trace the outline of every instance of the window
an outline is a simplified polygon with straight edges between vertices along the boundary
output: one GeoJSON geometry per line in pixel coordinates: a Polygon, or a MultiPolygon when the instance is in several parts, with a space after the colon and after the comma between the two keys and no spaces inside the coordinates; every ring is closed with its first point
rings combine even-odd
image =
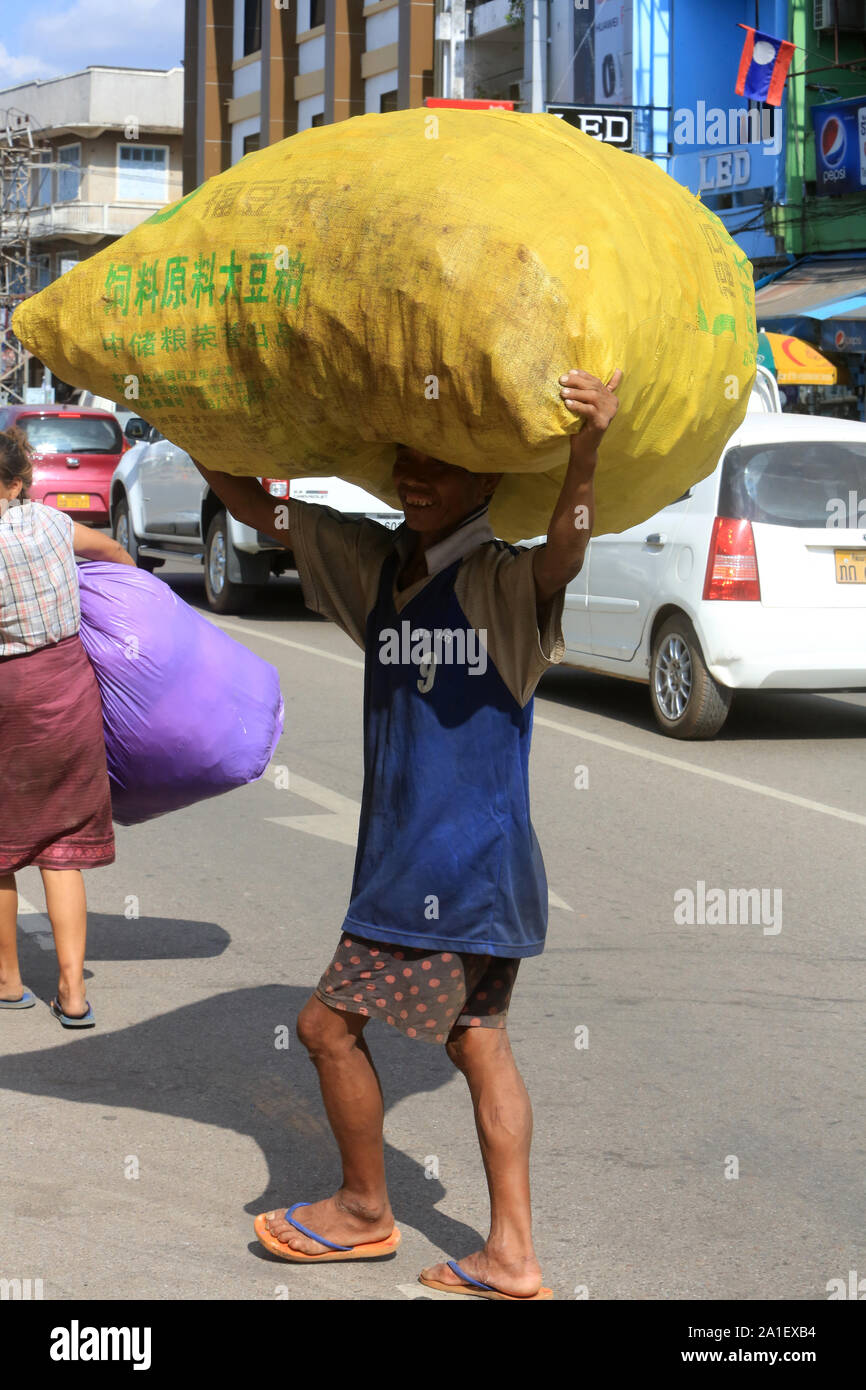
{"type": "Polygon", "coordinates": [[[319,127],[324,125],[324,112],[318,112],[311,117],[311,127],[319,127]]]}
{"type": "Polygon", "coordinates": [[[70,414],[34,415],[19,416],[16,423],[25,435],[32,448],[38,453],[75,453],[120,454],[122,447],[122,436],[116,419],[78,413],[73,410],[70,414]]]}
{"type": "Polygon", "coordinates": [[[393,90],[381,94],[379,107],[380,113],[395,112],[398,108],[398,90],[393,90]]]}
{"type": "Polygon", "coordinates": [[[51,282],[50,256],[46,254],[32,255],[31,262],[32,271],[31,275],[33,290],[39,290],[43,289],[51,282]]]}
{"type": "Polygon", "coordinates": [[[51,204],[51,170],[50,166],[51,154],[47,151],[43,151],[34,155],[34,166],[31,177],[31,196],[34,206],[46,206],[51,204]]]}
{"type": "Polygon", "coordinates": [[[244,0],[243,57],[258,52],[261,48],[261,31],[262,9],[261,0],[244,0]]]}
{"type": "Polygon", "coordinates": [[[720,515],[773,525],[807,528],[827,527],[835,503],[852,495],[863,497],[866,492],[866,446],[855,441],[833,441],[805,438],[787,443],[733,448],[727,453],[723,469],[718,511],[720,515]]]}
{"type": "Polygon", "coordinates": [[[135,144],[119,144],[118,149],[117,200],[132,200],[142,202],[168,202],[168,149],[163,146],[146,146],[135,144]]]}
{"type": "Polygon", "coordinates": [[[310,0],[310,29],[315,28],[325,23],[325,0],[310,0]]]}
{"type": "Polygon", "coordinates": [[[62,202],[75,200],[79,197],[80,191],[81,167],[81,144],[76,144],[60,147],[57,151],[57,160],[60,166],[57,173],[57,201],[62,202]]]}
{"type": "Polygon", "coordinates": [[[260,149],[260,132],[254,132],[243,136],[242,153],[244,155],[256,151],[260,149]]]}

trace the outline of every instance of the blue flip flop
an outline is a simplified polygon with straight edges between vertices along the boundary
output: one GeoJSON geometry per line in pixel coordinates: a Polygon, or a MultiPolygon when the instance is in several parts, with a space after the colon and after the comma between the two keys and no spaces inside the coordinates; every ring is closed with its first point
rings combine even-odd
{"type": "Polygon", "coordinates": [[[64,1028],[90,1028],[95,1026],[95,1019],[91,1005],[88,1000],[86,1013],[81,1016],[68,1016],[62,1011],[56,998],[51,1000],[49,1007],[51,1012],[64,1028]]]}
{"type": "Polygon", "coordinates": [[[36,998],[32,991],[28,990],[25,986],[21,998],[17,1000],[0,1000],[0,1009],[17,1010],[31,1008],[36,1004],[36,998]]]}
{"type": "Polygon", "coordinates": [[[317,1255],[307,1255],[293,1249],[283,1242],[278,1241],[267,1228],[265,1212],[255,1218],[254,1229],[259,1240],[271,1253],[291,1262],[310,1263],[367,1259],[379,1259],[393,1254],[402,1239],[396,1225],[389,1236],[383,1240],[375,1242],[363,1242],[351,1247],[337,1244],[301,1224],[293,1215],[299,1208],[311,1204],[306,1202],[297,1202],[286,1211],[284,1219],[302,1234],[326,1247],[325,1251],[317,1255]]]}
{"type": "Polygon", "coordinates": [[[419,1283],[436,1290],[452,1294],[477,1296],[485,1299],[515,1301],[545,1301],[554,1299],[552,1289],[541,1287],[534,1295],[513,1295],[502,1292],[494,1287],[476,1279],[461,1268],[456,1261],[449,1260],[446,1265],[463,1282],[459,1285],[446,1283],[419,1275],[419,1283]]]}

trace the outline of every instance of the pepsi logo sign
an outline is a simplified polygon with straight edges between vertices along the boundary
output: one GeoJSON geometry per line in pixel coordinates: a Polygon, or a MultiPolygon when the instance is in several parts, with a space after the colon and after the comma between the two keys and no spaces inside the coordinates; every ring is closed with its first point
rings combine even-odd
{"type": "Polygon", "coordinates": [[[837,331],[835,335],[835,346],[842,349],[845,345],[845,335],[843,331],[837,331]]]}
{"type": "Polygon", "coordinates": [[[820,141],[822,159],[831,168],[837,168],[842,162],[845,155],[847,142],[844,124],[837,116],[830,116],[825,122],[821,132],[820,141]]]}

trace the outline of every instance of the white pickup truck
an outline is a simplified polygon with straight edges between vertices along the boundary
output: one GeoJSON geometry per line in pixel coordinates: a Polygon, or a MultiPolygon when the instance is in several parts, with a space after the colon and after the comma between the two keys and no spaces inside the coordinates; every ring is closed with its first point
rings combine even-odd
{"type": "MultiPolygon", "coordinates": [[[[113,474],[110,493],[110,522],[113,534],[142,568],[153,570],[179,554],[203,562],[207,603],[214,612],[241,612],[256,588],[268,582],[269,577],[295,568],[291,550],[277,546],[272,538],[242,524],[231,516],[198,471],[189,455],[137,416],[126,421],[125,436],[133,441],[113,474]]],[[[371,518],[392,529],[401,523],[403,516],[362,489],[332,477],[287,480],[262,478],[263,484],[274,497],[291,497],[323,504],[352,516],[371,518]]]]}

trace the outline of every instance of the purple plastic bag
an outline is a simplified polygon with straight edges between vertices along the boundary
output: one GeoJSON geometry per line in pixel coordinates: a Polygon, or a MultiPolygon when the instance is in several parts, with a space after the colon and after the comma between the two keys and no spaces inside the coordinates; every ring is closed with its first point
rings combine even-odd
{"type": "Polygon", "coordinates": [[[218,629],[177,596],[166,584],[146,571],[115,563],[87,562],[78,566],[81,601],[81,640],[93,666],[101,692],[106,749],[114,820],[124,825],[137,824],[258,779],[265,770],[283,728],[283,706],[277,670],[218,629]]]}

